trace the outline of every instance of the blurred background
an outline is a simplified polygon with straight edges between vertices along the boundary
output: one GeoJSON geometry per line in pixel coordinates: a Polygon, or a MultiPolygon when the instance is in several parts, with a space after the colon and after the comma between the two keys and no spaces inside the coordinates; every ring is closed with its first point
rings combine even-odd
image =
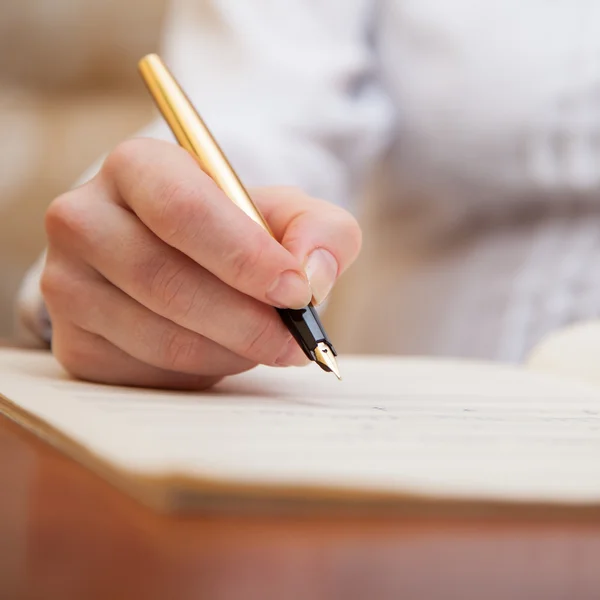
{"type": "Polygon", "coordinates": [[[0,0],[0,338],[9,336],[13,330],[14,298],[24,273],[45,246],[43,220],[46,207],[56,195],[68,189],[91,163],[125,137],[135,132],[154,117],[153,107],[137,75],[136,64],[142,54],[157,50],[165,1],[156,0],[0,0]]]}

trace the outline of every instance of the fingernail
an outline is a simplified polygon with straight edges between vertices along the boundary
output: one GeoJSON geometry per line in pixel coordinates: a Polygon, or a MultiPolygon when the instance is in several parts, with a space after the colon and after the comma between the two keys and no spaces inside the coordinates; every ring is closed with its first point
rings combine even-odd
{"type": "Polygon", "coordinates": [[[337,277],[338,271],[338,265],[336,260],[330,252],[322,248],[318,248],[311,253],[308,258],[305,265],[305,270],[311,287],[314,300],[316,304],[322,303],[330,293],[337,277]]]}
{"type": "Polygon", "coordinates": [[[288,343],[280,355],[274,363],[278,366],[305,366],[310,362],[296,341],[292,338],[288,343]]]}
{"type": "Polygon", "coordinates": [[[290,270],[282,273],[275,281],[271,287],[267,292],[267,299],[277,307],[298,309],[304,307],[310,302],[311,296],[311,291],[306,278],[297,272],[290,270]]]}

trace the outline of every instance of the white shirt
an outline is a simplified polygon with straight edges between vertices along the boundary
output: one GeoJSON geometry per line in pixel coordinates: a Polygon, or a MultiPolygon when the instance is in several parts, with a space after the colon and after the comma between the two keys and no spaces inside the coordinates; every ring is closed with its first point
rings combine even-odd
{"type": "MultiPolygon", "coordinates": [[[[355,200],[373,166],[385,155],[393,196],[390,211],[397,268],[387,274],[397,279],[397,294],[387,312],[383,309],[381,326],[390,339],[386,350],[519,360],[543,333],[571,321],[596,315],[600,302],[600,278],[593,273],[600,251],[600,3],[591,0],[379,0],[174,0],[166,23],[163,53],[247,185],[290,184],[356,211],[355,200]]],[[[26,319],[38,314],[37,272],[32,272],[21,302],[26,319]]],[[[172,139],[160,120],[144,133],[172,139]]]]}

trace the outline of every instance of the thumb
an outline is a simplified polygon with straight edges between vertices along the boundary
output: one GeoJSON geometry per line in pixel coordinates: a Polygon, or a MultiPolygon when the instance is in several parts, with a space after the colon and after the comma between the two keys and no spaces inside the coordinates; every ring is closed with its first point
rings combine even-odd
{"type": "Polygon", "coordinates": [[[252,195],[280,243],[303,264],[310,283],[315,304],[321,304],[330,293],[338,277],[354,262],[361,248],[362,238],[360,227],[354,217],[344,210],[325,201],[313,198],[294,188],[263,188],[253,191],[252,195]]]}

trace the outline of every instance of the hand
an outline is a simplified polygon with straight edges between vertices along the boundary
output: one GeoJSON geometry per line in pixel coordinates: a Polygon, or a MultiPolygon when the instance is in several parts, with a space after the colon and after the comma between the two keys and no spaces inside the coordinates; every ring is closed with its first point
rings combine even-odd
{"type": "Polygon", "coordinates": [[[48,254],[41,285],[53,326],[53,353],[73,376],[104,383],[202,390],[225,376],[247,370],[259,363],[284,366],[306,364],[305,357],[272,306],[298,308],[326,297],[338,276],[354,260],[360,248],[361,234],[356,221],[345,211],[291,188],[264,188],[250,192],[280,243],[276,242],[225,196],[186,151],[175,145],[143,138],[122,143],[107,159],[97,176],[86,184],[55,199],[47,213],[48,254]]]}

